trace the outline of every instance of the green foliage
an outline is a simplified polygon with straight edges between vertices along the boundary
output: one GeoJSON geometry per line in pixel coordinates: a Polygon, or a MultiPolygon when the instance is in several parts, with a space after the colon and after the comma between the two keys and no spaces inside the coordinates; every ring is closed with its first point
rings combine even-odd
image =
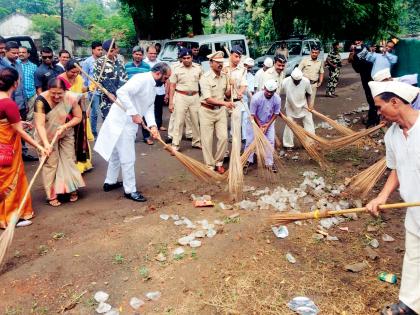
{"type": "Polygon", "coordinates": [[[124,256],[121,254],[117,254],[114,256],[114,260],[113,263],[116,264],[123,264],[125,260],[124,256]]]}
{"type": "Polygon", "coordinates": [[[7,15],[16,12],[20,12],[28,14],[58,14],[59,12],[58,1],[52,0],[18,0],[12,1],[4,0],[0,0],[0,19],[7,15]]]}
{"type": "Polygon", "coordinates": [[[402,6],[403,10],[400,16],[401,34],[413,34],[420,33],[420,1],[416,0],[402,0],[402,6]]]}
{"type": "Polygon", "coordinates": [[[91,1],[84,3],[76,6],[72,15],[72,20],[76,23],[82,25],[80,26],[88,27],[97,22],[98,21],[105,19],[105,12],[104,8],[102,4],[95,1],[91,1]]]}
{"type": "Polygon", "coordinates": [[[31,17],[33,24],[33,30],[41,34],[41,46],[48,46],[56,50],[59,46],[59,42],[57,39],[57,31],[60,26],[60,20],[54,16],[50,16],[42,14],[38,14],[31,17]]]}

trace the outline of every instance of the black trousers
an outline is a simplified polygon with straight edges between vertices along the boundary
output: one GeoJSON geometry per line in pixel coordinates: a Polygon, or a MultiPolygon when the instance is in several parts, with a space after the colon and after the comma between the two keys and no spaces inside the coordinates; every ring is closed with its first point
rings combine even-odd
{"type": "Polygon", "coordinates": [[[378,113],[377,114],[377,109],[374,103],[373,97],[371,93],[370,86],[369,88],[368,82],[372,81],[370,70],[368,71],[361,71],[360,74],[362,84],[369,107],[369,109],[366,124],[368,126],[374,126],[378,124],[379,124],[380,119],[378,113]]]}
{"type": "MultiPolygon", "coordinates": [[[[156,94],[154,106],[155,104],[154,110],[155,118],[158,130],[162,125],[163,109],[164,103],[165,105],[164,99],[165,95],[157,95],[156,94]]],[[[142,132],[144,140],[146,140],[150,137],[150,133],[145,129],[142,126],[142,132]]],[[[144,118],[144,120],[147,126],[147,122],[144,118]]]]}

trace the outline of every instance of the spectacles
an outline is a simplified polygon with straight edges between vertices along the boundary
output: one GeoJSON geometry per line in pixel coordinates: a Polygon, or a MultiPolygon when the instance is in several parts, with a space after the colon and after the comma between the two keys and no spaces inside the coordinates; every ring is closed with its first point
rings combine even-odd
{"type": "Polygon", "coordinates": [[[53,59],[53,56],[42,56],[42,59],[53,59]]]}

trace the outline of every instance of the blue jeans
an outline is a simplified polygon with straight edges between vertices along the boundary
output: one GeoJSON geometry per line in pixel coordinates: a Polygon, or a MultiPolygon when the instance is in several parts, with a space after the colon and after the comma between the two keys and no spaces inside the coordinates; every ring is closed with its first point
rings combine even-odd
{"type": "Polygon", "coordinates": [[[99,95],[90,93],[90,99],[92,99],[93,98],[91,106],[90,117],[92,132],[95,137],[97,136],[97,124],[98,112],[100,101],[100,97],[99,95]]]}

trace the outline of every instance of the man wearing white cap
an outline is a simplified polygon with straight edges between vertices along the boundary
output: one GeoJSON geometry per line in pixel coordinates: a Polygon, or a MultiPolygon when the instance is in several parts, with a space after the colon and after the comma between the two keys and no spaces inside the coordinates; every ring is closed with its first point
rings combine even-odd
{"type": "MultiPolygon", "coordinates": [[[[306,109],[305,107],[312,108],[311,98],[312,90],[310,80],[304,77],[302,72],[299,68],[295,68],[292,72],[290,77],[288,77],[283,81],[281,89],[286,95],[286,115],[291,119],[302,119],[303,125],[306,130],[312,133],[315,133],[315,129],[313,119],[311,112],[306,109]]],[[[283,139],[283,146],[287,149],[291,150],[294,146],[293,131],[286,125],[284,130],[283,139]]]]}
{"type": "MultiPolygon", "coordinates": [[[[392,78],[391,75],[389,68],[385,68],[387,69],[380,70],[377,72],[373,78],[373,80],[378,82],[391,81],[396,81],[405,83],[413,86],[417,86],[418,84],[418,74],[410,74],[395,78],[392,78]]],[[[418,94],[416,98],[412,101],[411,106],[415,109],[420,110],[420,94],[418,94]]]]}
{"type": "Polygon", "coordinates": [[[222,72],[224,59],[224,52],[218,51],[207,56],[210,62],[210,70],[201,76],[200,82],[201,94],[201,106],[199,110],[200,129],[203,154],[205,164],[210,168],[215,170],[222,175],[225,171],[223,165],[223,159],[228,146],[227,123],[227,114],[226,109],[234,109],[234,103],[224,101],[224,98],[230,99],[230,86],[226,75],[222,72]],[[213,155],[213,143],[214,131],[217,139],[217,150],[215,155],[213,155]]]}
{"type": "Polygon", "coordinates": [[[263,85],[261,88],[265,87],[265,82],[271,79],[275,80],[278,84],[277,93],[280,94],[280,90],[282,82],[285,77],[285,72],[284,70],[286,65],[287,59],[283,55],[279,54],[274,56],[274,66],[269,69],[263,73],[262,83],[263,85]]]}
{"type": "MultiPolygon", "coordinates": [[[[274,149],[275,133],[275,127],[274,123],[277,117],[279,116],[281,108],[281,97],[275,92],[278,88],[278,84],[275,80],[271,79],[265,82],[264,90],[256,93],[251,100],[250,110],[252,117],[263,132],[274,149]]],[[[245,150],[254,140],[254,135],[251,123],[248,121],[247,128],[247,133],[245,150]]],[[[272,153],[266,156],[265,166],[274,172],[277,172],[273,162],[273,158],[272,153]]],[[[244,168],[244,173],[247,173],[249,165],[253,163],[254,159],[254,154],[251,154],[244,168]]]]}
{"type": "Polygon", "coordinates": [[[255,92],[255,78],[253,74],[252,75],[251,70],[254,65],[254,59],[250,58],[247,58],[244,62],[244,66],[247,70],[246,77],[247,84],[248,84],[246,89],[243,94],[243,104],[241,108],[241,115],[242,137],[243,143],[246,139],[246,131],[247,121],[249,120],[248,115],[249,117],[248,112],[245,107],[250,105],[250,101],[255,92]]]}
{"type": "Polygon", "coordinates": [[[256,72],[255,77],[255,86],[258,91],[263,89],[264,87],[263,83],[262,81],[264,72],[268,70],[269,68],[273,67],[273,61],[270,57],[266,57],[263,64],[263,67],[256,72]]]}
{"type": "MultiPolygon", "coordinates": [[[[420,116],[418,111],[413,109],[410,104],[418,94],[418,88],[399,82],[392,81],[386,82],[380,82],[370,81],[369,85],[378,111],[385,120],[393,123],[385,134],[386,154],[387,166],[392,170],[382,190],[377,197],[367,204],[368,210],[376,217],[379,213],[378,206],[385,203],[392,192],[399,188],[400,194],[404,202],[415,202],[420,200],[420,116]]],[[[407,209],[405,221],[406,235],[405,246],[406,246],[403,264],[399,299],[398,303],[385,307],[381,314],[387,315],[398,314],[412,315],[420,314],[420,207],[412,207],[407,209]]]]}

